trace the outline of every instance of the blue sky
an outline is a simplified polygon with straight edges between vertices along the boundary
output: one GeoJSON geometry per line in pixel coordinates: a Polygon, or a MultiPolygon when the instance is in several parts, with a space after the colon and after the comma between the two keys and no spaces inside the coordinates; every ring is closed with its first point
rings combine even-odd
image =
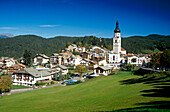
{"type": "Polygon", "coordinates": [[[122,37],[125,37],[135,35],[142,35],[155,34],[170,35],[170,6],[169,8],[170,0],[0,0],[0,33],[10,33],[15,35],[30,34],[34,34],[45,37],[52,37],[61,35],[64,36],[85,36],[93,35],[99,37],[111,38],[114,34],[115,24],[118,18],[121,31],[122,37]]]}

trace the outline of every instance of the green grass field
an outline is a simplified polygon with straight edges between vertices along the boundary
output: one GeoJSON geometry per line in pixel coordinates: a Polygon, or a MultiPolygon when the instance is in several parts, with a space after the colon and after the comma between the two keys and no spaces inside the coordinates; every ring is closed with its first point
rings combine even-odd
{"type": "Polygon", "coordinates": [[[16,94],[0,98],[0,111],[3,112],[31,112],[35,111],[44,112],[54,112],[52,111],[58,112],[69,111],[76,112],[83,111],[81,112],[88,111],[145,111],[147,110],[152,111],[166,111],[164,112],[170,111],[170,95],[168,91],[170,87],[169,77],[161,77],[157,78],[149,77],[145,77],[133,75],[132,72],[120,71],[115,75],[105,77],[104,76],[88,80],[88,81],[76,85],[64,86],[55,87],[38,90],[30,91],[23,93],[16,94]]]}
{"type": "Polygon", "coordinates": [[[12,85],[11,89],[20,89],[27,88],[31,88],[26,86],[13,85],[12,85]]]}

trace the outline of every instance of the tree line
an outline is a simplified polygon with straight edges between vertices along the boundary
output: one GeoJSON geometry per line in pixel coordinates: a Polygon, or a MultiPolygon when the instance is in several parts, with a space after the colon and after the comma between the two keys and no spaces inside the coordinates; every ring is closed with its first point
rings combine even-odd
{"type": "Polygon", "coordinates": [[[160,69],[165,70],[167,67],[167,69],[170,68],[170,49],[166,49],[166,51],[165,49],[163,53],[154,53],[151,57],[151,64],[153,68],[153,69],[158,68],[162,68],[160,69]]]}
{"type": "MultiPolygon", "coordinates": [[[[60,50],[65,48],[68,42],[76,44],[76,45],[86,47],[87,49],[91,47],[92,46],[98,46],[112,50],[112,46],[113,40],[112,38],[100,38],[93,36],[77,37],[73,37],[59,36],[52,38],[44,38],[39,36],[33,35],[19,35],[21,36],[17,36],[10,38],[0,38],[0,57],[4,56],[11,57],[19,58],[19,57],[23,56],[25,50],[30,51],[32,55],[33,56],[37,54],[42,53],[47,55],[51,55],[52,53],[56,53],[60,52],[60,50]]],[[[146,36],[134,36],[126,38],[122,38],[122,47],[127,50],[128,53],[135,53],[137,54],[144,53],[148,54],[147,53],[151,54],[153,53],[155,49],[160,50],[162,51],[166,49],[170,49],[170,36],[156,35],[150,35],[146,36]]]]}

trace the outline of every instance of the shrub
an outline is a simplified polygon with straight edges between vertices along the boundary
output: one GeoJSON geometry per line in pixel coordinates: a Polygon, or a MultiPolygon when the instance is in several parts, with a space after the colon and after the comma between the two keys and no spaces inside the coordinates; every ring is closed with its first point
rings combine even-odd
{"type": "Polygon", "coordinates": [[[57,77],[57,81],[59,81],[63,80],[63,75],[59,75],[59,77],[57,77]]]}
{"type": "Polygon", "coordinates": [[[69,70],[74,70],[74,67],[70,67],[70,68],[67,69],[69,70]]]}
{"type": "Polygon", "coordinates": [[[55,84],[52,80],[51,83],[51,84],[55,84]]]}
{"type": "Polygon", "coordinates": [[[45,85],[45,83],[41,82],[36,82],[35,85],[38,86],[45,85]]]}
{"type": "Polygon", "coordinates": [[[127,67],[127,71],[131,71],[133,69],[133,65],[129,63],[128,65],[127,63],[126,69],[127,67]]]}
{"type": "Polygon", "coordinates": [[[116,71],[110,71],[112,72],[108,75],[112,75],[116,74],[116,71]]]}

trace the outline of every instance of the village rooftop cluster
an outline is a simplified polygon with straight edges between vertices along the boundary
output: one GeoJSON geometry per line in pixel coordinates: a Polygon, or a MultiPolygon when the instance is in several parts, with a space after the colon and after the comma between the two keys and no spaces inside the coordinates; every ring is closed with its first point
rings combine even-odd
{"type": "Polygon", "coordinates": [[[49,57],[44,54],[38,54],[34,57],[32,66],[33,65],[35,67],[29,67],[23,64],[24,62],[22,59],[18,60],[14,58],[5,57],[1,57],[0,60],[0,74],[4,73],[7,74],[11,75],[13,85],[34,86],[38,82],[46,82],[54,80],[55,78],[60,76],[61,75],[65,76],[68,74],[69,70],[74,69],[79,65],[84,65],[88,67],[88,73],[83,73],[87,75],[84,77],[80,77],[80,75],[76,73],[79,78],[73,80],[82,80],[86,78],[87,77],[95,77],[102,75],[108,76],[113,71],[120,70],[123,66],[127,66],[127,64],[131,64],[135,67],[147,66],[147,65],[150,61],[150,55],[146,54],[137,54],[129,53],[127,54],[125,49],[121,47],[121,35],[118,20],[116,23],[116,27],[114,31],[113,44],[113,50],[111,51],[107,50],[107,49],[96,46],[94,46],[88,50],[84,47],[80,47],[74,44],[71,44],[66,48],[62,50],[62,53],[53,53],[51,57],[49,57]],[[73,52],[77,52],[81,55],[74,55],[73,52]]]}

